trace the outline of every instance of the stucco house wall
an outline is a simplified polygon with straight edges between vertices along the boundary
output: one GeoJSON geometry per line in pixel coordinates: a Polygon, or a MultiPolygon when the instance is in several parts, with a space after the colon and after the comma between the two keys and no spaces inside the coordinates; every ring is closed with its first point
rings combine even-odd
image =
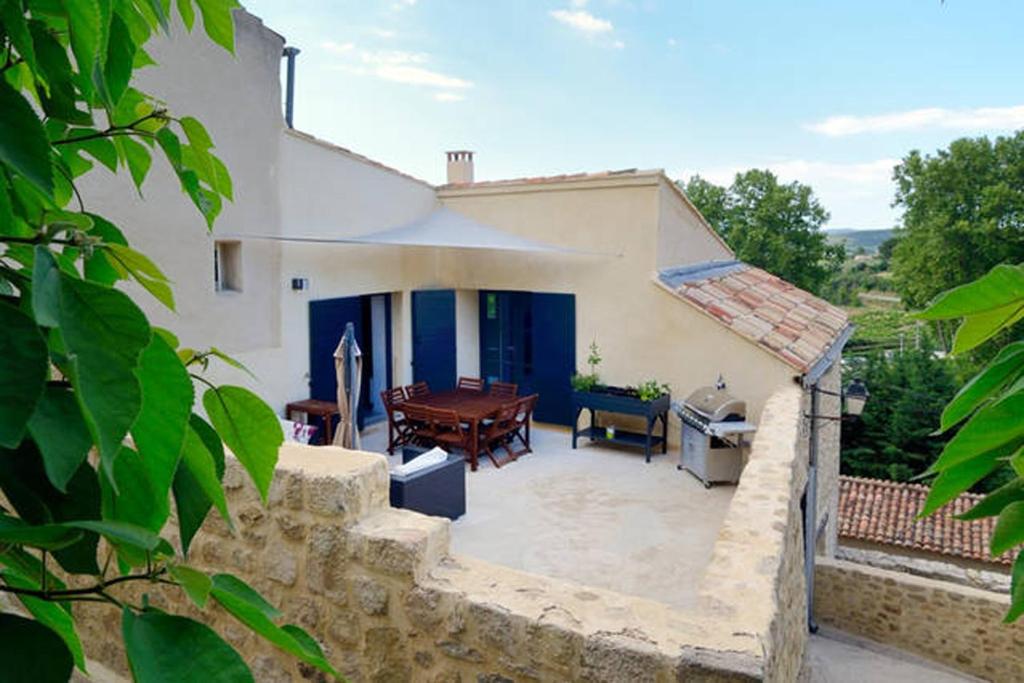
{"type": "MultiPolygon", "coordinates": [[[[158,151],[139,197],[126,171],[115,177],[100,165],[81,179],[80,187],[88,210],[104,215],[121,227],[134,247],[153,257],[173,283],[178,312],[169,311],[137,287],[132,292],[154,324],[172,328],[186,345],[215,345],[230,352],[247,351],[280,345],[281,246],[272,242],[246,242],[242,251],[243,288],[241,292],[214,292],[213,237],[207,229],[204,219],[184,194],[169,165],[158,151]]],[[[178,22],[171,26],[172,38],[157,35],[146,49],[160,65],[138,71],[133,85],[168,102],[175,116],[193,115],[204,123],[233,178],[234,203],[226,202],[216,225],[216,234],[277,234],[280,225],[278,139],[282,124],[279,69],[283,39],[250,14],[236,13],[236,56],[232,56],[210,42],[200,30],[190,35],[178,22]]]]}

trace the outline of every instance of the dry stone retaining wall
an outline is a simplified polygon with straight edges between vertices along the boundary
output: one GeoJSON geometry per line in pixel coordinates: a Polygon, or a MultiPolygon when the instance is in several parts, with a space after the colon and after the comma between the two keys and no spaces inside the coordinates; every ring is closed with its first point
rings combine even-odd
{"type": "MultiPolygon", "coordinates": [[[[225,482],[234,519],[233,529],[212,514],[193,544],[191,562],[204,569],[236,572],[281,608],[287,621],[301,625],[322,642],[330,660],[355,681],[713,681],[792,680],[801,667],[804,642],[799,505],[803,458],[797,450],[800,394],[795,388],[770,401],[749,464],[717,544],[700,609],[685,613],[660,603],[518,571],[449,553],[449,521],[389,507],[387,463],[378,455],[327,448],[284,446],[267,506],[263,506],[237,463],[230,462],[225,482]]],[[[178,593],[165,593],[162,586],[147,586],[152,602],[204,619],[241,651],[260,681],[319,679],[319,674],[274,649],[213,605],[202,615],[178,593]]],[[[89,657],[126,674],[119,638],[119,614],[103,605],[84,604],[78,609],[89,657]]]]}
{"type": "Polygon", "coordinates": [[[985,679],[995,681],[1024,681],[1024,623],[1003,624],[1002,619],[1009,604],[1008,595],[834,559],[822,559],[817,563],[814,611],[818,622],[907,651],[985,679]]]}

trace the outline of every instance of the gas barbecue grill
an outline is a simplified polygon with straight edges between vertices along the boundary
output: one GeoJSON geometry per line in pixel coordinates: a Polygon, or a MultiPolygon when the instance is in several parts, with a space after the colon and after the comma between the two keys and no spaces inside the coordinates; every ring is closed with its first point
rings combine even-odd
{"type": "Polygon", "coordinates": [[[689,395],[682,405],[677,403],[672,406],[682,422],[681,454],[678,469],[689,471],[708,488],[715,483],[738,483],[743,464],[744,436],[755,431],[756,426],[746,421],[746,403],[734,397],[726,391],[724,382],[720,381],[717,385],[700,387],[689,395]]]}

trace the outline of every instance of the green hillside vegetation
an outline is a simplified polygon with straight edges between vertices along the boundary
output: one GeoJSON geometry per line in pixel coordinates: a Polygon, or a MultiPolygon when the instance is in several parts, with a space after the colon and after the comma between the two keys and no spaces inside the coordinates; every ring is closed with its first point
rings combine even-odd
{"type": "Polygon", "coordinates": [[[866,253],[876,253],[881,245],[892,237],[894,232],[892,229],[876,229],[862,230],[845,228],[847,229],[830,229],[826,231],[829,241],[844,246],[848,253],[856,253],[861,249],[866,253]]]}

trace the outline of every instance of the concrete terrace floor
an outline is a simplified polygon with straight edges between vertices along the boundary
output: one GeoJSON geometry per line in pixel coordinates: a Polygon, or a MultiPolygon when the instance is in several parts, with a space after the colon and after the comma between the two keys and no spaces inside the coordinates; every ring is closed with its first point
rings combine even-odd
{"type": "MultiPolygon", "coordinates": [[[[582,438],[578,450],[571,449],[571,432],[562,428],[534,427],[532,438],[534,452],[497,470],[485,457],[476,473],[467,470],[467,514],[452,524],[452,551],[532,573],[564,579],[659,601],[678,608],[695,607],[699,583],[733,494],[734,486],[717,486],[708,490],[688,473],[676,470],[678,451],[655,455],[648,465],[639,450],[591,446],[582,438]]],[[[386,425],[375,425],[363,431],[363,450],[385,452],[386,425]]],[[[390,461],[396,465],[401,459],[395,455],[390,461]]]]}

